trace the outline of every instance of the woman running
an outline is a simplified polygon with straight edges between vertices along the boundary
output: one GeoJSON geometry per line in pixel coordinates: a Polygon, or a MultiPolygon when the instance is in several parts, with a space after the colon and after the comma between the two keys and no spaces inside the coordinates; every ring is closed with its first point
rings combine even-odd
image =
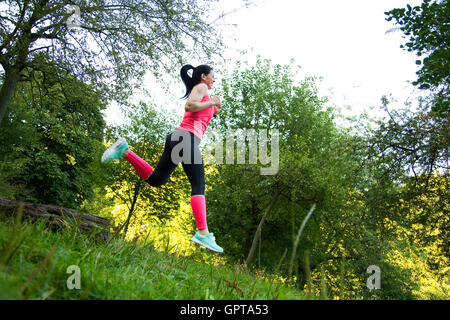
{"type": "Polygon", "coordinates": [[[181,68],[180,75],[186,87],[186,93],[182,98],[187,98],[184,116],[180,126],[166,137],[164,150],[155,169],[129,149],[127,142],[124,138],[120,138],[109,148],[105,151],[102,157],[102,162],[125,159],[132,165],[141,178],[148,182],[151,186],[158,187],[164,184],[180,162],[191,184],[191,196],[190,200],[191,206],[198,230],[191,240],[196,243],[216,252],[223,252],[222,248],[216,244],[214,234],[209,232],[206,219],[205,182],[204,165],[199,145],[210,121],[221,109],[220,99],[216,96],[209,97],[208,92],[212,87],[215,81],[213,68],[207,65],[200,65],[195,68],[191,65],[186,65],[181,68]],[[193,68],[192,77],[186,72],[193,68]]]}

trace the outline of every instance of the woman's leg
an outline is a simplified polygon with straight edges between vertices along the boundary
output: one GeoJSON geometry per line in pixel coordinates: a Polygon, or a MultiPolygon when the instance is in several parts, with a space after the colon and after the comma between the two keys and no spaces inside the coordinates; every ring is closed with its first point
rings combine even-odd
{"type": "Polygon", "coordinates": [[[161,186],[166,182],[177,166],[178,165],[172,162],[170,156],[170,152],[165,150],[161,156],[155,169],[152,173],[146,180],[147,183],[152,186],[157,187],[161,186]]]}
{"type": "MultiPolygon", "coordinates": [[[[204,194],[205,188],[205,181],[203,159],[200,164],[193,163],[189,164],[183,162],[183,167],[190,181],[192,189],[191,194],[191,205],[196,222],[199,231],[190,240],[209,249],[219,253],[223,252],[223,248],[218,246],[212,233],[209,232],[206,219],[206,203],[204,194]]],[[[197,145],[194,152],[201,156],[201,153],[197,145]]]]}
{"type": "Polygon", "coordinates": [[[183,168],[191,184],[191,205],[198,230],[201,235],[207,235],[209,234],[206,218],[205,185],[204,165],[200,150],[198,145],[199,141],[192,134],[191,141],[191,163],[182,162],[183,168]],[[196,163],[194,159],[201,159],[201,163],[196,163]]]}
{"type": "Polygon", "coordinates": [[[161,156],[155,169],[146,180],[151,186],[158,187],[162,185],[166,182],[177,166],[179,164],[172,162],[171,154],[173,147],[176,143],[173,143],[172,138],[172,134],[169,134],[166,138],[164,150],[161,156]]]}
{"type": "Polygon", "coordinates": [[[183,167],[190,181],[191,185],[191,196],[190,200],[191,206],[198,230],[201,235],[206,235],[209,233],[207,224],[206,213],[206,202],[204,192],[204,178],[203,178],[203,182],[200,182],[202,179],[199,177],[204,176],[204,169],[198,165],[188,164],[183,164],[183,167]],[[193,190],[199,190],[203,189],[202,193],[193,190]]]}
{"type": "Polygon", "coordinates": [[[140,175],[142,179],[146,180],[151,174],[153,172],[153,168],[145,161],[135,154],[130,150],[128,150],[124,152],[124,159],[128,161],[134,168],[139,175],[140,175]]]}
{"type": "Polygon", "coordinates": [[[127,160],[134,168],[141,178],[147,182],[152,186],[158,187],[165,183],[177,165],[171,161],[170,153],[172,148],[170,141],[171,135],[168,135],[166,139],[165,147],[162,155],[161,156],[155,169],[152,168],[147,162],[142,159],[137,155],[130,150],[126,150],[123,155],[123,158],[127,160]]]}
{"type": "Polygon", "coordinates": [[[198,230],[192,238],[191,241],[192,241],[216,252],[223,252],[223,248],[217,245],[213,233],[209,233],[206,218],[205,184],[204,165],[200,149],[199,147],[200,139],[193,134],[192,133],[190,141],[191,143],[190,149],[191,153],[191,161],[182,161],[183,168],[187,175],[191,185],[191,205],[198,230]]]}

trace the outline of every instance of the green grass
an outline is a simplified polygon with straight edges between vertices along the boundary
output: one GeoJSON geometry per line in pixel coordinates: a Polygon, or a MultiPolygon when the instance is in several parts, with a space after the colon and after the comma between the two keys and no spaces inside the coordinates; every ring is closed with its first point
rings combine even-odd
{"type": "MultiPolygon", "coordinates": [[[[202,300],[214,299],[221,300],[247,299],[251,300],[268,299],[304,299],[304,292],[282,284],[276,277],[270,276],[264,278],[258,277],[238,266],[215,266],[213,262],[207,263],[197,260],[193,257],[185,257],[175,254],[169,254],[156,250],[150,245],[143,245],[114,238],[108,242],[97,240],[86,234],[78,234],[75,228],[66,228],[57,232],[50,232],[43,221],[34,222],[6,219],[0,222],[0,299],[105,299],[202,300]],[[72,265],[78,266],[80,270],[81,288],[69,290],[66,282],[73,273],[67,273],[67,268],[72,265]]],[[[211,252],[211,262],[216,254],[211,252]]]]}

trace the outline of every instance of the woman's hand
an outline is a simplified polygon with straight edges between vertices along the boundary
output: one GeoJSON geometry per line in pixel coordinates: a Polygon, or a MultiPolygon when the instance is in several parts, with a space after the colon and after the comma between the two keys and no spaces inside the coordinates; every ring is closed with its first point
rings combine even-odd
{"type": "Polygon", "coordinates": [[[221,111],[222,107],[220,104],[218,105],[213,106],[215,107],[215,110],[214,115],[215,115],[221,111]]]}
{"type": "Polygon", "coordinates": [[[218,113],[219,113],[222,107],[220,103],[220,98],[218,96],[214,96],[212,97],[211,98],[211,103],[214,107],[214,116],[218,113]]]}
{"type": "Polygon", "coordinates": [[[213,96],[211,99],[212,106],[213,105],[220,105],[220,98],[217,96],[213,96]]]}

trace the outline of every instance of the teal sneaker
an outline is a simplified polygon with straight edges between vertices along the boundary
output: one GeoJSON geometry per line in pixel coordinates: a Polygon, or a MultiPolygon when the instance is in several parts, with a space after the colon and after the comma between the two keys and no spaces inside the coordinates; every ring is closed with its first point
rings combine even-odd
{"type": "Polygon", "coordinates": [[[103,153],[101,160],[102,163],[106,163],[112,160],[123,160],[122,156],[125,150],[129,148],[128,144],[124,138],[119,138],[116,142],[103,153]]]}
{"type": "Polygon", "coordinates": [[[214,238],[213,233],[210,233],[206,236],[204,236],[200,235],[198,231],[197,231],[191,240],[192,241],[209,249],[216,252],[222,253],[223,249],[219,246],[217,245],[215,241],[215,236],[214,238]]]}

